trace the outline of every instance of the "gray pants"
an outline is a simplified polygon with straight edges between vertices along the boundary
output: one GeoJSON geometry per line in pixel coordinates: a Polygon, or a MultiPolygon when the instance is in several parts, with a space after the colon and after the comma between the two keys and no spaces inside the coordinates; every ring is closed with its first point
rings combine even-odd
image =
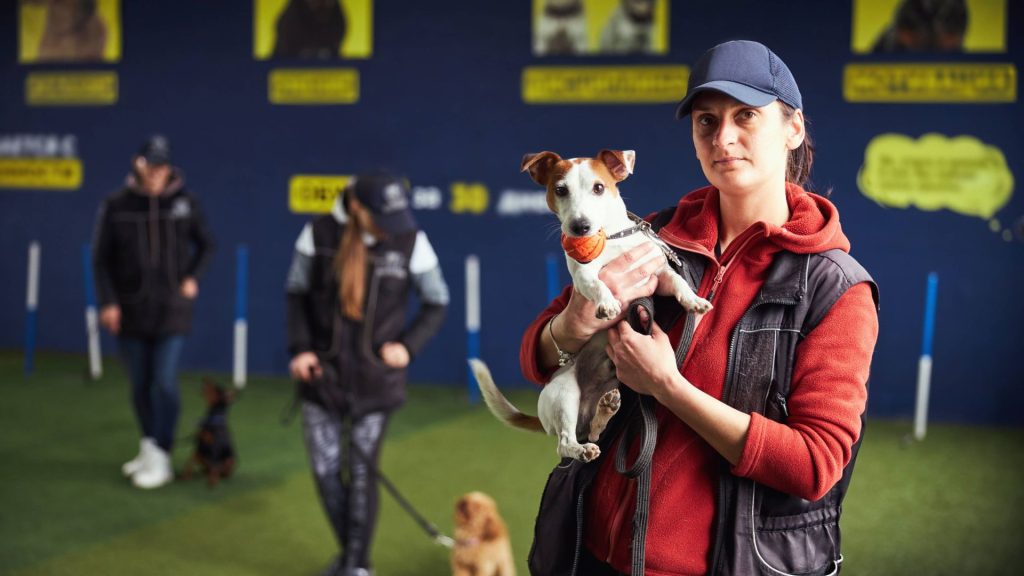
{"type": "Polygon", "coordinates": [[[389,415],[384,412],[371,413],[356,419],[331,413],[315,403],[303,402],[302,407],[304,438],[320,498],[341,549],[340,568],[369,568],[370,547],[378,513],[379,495],[375,474],[364,458],[352,453],[355,448],[377,465],[379,461],[381,442],[389,415]]]}

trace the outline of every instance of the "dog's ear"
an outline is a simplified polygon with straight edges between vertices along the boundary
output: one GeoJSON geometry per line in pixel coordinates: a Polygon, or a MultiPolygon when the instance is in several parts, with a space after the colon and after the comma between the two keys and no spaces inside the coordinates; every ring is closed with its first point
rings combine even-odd
{"type": "Polygon", "coordinates": [[[632,174],[635,162],[635,151],[631,150],[623,150],[625,151],[604,149],[599,152],[596,157],[600,161],[606,166],[616,182],[620,182],[632,174]]]}
{"type": "Polygon", "coordinates": [[[501,531],[499,522],[495,517],[494,513],[488,513],[484,524],[481,536],[481,541],[493,541],[501,536],[501,531]]]}
{"type": "Polygon", "coordinates": [[[544,151],[537,153],[529,153],[523,156],[521,163],[521,171],[529,171],[531,178],[537,183],[543,186],[547,186],[551,168],[563,159],[557,154],[549,151],[544,151]]]}

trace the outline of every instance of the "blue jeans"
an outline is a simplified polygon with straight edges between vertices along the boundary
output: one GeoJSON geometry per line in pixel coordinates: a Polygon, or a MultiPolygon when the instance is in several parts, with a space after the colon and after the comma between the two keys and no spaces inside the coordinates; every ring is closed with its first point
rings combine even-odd
{"type": "Polygon", "coordinates": [[[173,448],[175,431],[180,409],[180,400],[177,382],[177,370],[184,339],[184,335],[170,335],[158,337],[144,337],[124,336],[119,339],[119,346],[132,386],[132,400],[135,413],[143,437],[152,437],[159,447],[168,452],[173,448]]]}

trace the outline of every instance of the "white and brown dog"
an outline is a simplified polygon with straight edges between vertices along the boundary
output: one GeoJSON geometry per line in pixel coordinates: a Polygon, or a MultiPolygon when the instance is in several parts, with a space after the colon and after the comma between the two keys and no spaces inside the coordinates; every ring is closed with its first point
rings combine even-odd
{"type": "MultiPolygon", "coordinates": [[[[633,265],[637,266],[652,258],[661,258],[664,262],[657,274],[661,292],[666,288],[689,311],[706,312],[712,305],[696,295],[691,287],[667,263],[668,248],[659,240],[646,223],[632,217],[619,194],[618,184],[632,172],[636,156],[633,151],[602,150],[595,158],[563,159],[551,151],[523,156],[522,171],[529,171],[533,180],[547,188],[547,203],[560,220],[568,267],[576,291],[597,305],[597,318],[613,319],[621,313],[620,304],[599,277],[600,268],[616,257],[641,243],[653,242],[663,249],[651,251],[648,257],[633,265]]],[[[538,402],[538,418],[523,414],[502,395],[482,360],[471,359],[470,363],[486,403],[496,417],[514,427],[544,432],[558,437],[557,453],[561,456],[589,462],[601,454],[595,442],[619,407],[620,401],[615,369],[605,351],[608,336],[602,330],[586,343],[574,360],[561,366],[541,392],[538,402]]]]}

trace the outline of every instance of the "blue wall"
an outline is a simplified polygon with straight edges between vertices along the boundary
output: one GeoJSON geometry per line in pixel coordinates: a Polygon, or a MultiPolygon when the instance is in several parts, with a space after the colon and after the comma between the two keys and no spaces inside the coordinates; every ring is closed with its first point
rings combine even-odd
{"type": "MultiPolygon", "coordinates": [[[[26,244],[38,238],[43,246],[38,346],[46,350],[85,351],[80,247],[89,240],[97,203],[121,183],[134,148],[152,131],[168,134],[193,190],[202,200],[220,248],[201,285],[196,326],[185,352],[186,368],[231,371],[235,245],[250,246],[250,371],[284,374],[284,278],[295,238],[307,218],[288,212],[288,181],[292,174],[345,174],[380,165],[402,171],[418,186],[437,186],[446,193],[454,181],[483,182],[491,191],[491,210],[484,215],[454,214],[445,209],[418,213],[433,241],[452,289],[453,305],[444,328],[412,367],[416,382],[465,382],[463,259],[472,252],[482,257],[483,312],[482,353],[503,384],[522,383],[517,357],[521,331],[546,303],[545,255],[557,249],[552,215],[499,218],[493,211],[500,190],[535,188],[517,168],[523,152],[549,149],[580,157],[606,147],[636,149],[637,173],[622,185],[632,209],[642,214],[664,207],[704,182],[690,142],[689,125],[672,120],[673,105],[529,106],[520,99],[520,76],[524,66],[540,64],[692,63],[709,46],[732,37],[762,40],[783,57],[799,80],[818,150],[814,179],[819,189],[831,187],[855,255],[877,279],[882,291],[881,332],[873,368],[870,409],[874,415],[911,415],[927,272],[940,273],[931,417],[942,420],[1024,424],[1019,407],[1024,400],[1020,326],[1024,316],[1024,243],[994,235],[985,221],[951,212],[885,208],[860,194],[855,181],[868,143],[878,133],[972,135],[1001,149],[1019,181],[1024,153],[1021,104],[941,105],[846,104],[842,96],[843,65],[872,59],[850,53],[851,3],[810,1],[673,2],[669,55],[646,58],[537,59],[530,52],[530,2],[378,1],[375,10],[373,58],[341,63],[359,69],[362,95],[357,105],[318,107],[274,106],[267,102],[267,72],[276,64],[252,58],[252,5],[244,0],[123,2],[124,57],[113,68],[120,76],[118,104],[91,108],[32,108],[23,103],[26,73],[55,67],[17,65],[16,3],[5,2],[0,17],[0,133],[74,133],[85,169],[83,186],[73,193],[0,189],[0,348],[20,348],[23,339],[26,244]]],[[[958,62],[1024,62],[1024,5],[1009,2],[1008,53],[962,55],[958,62]]],[[[1006,223],[1024,215],[1024,200],[1019,193],[996,216],[1006,223]]],[[[105,335],[104,351],[114,351],[114,341],[105,335]]]]}

